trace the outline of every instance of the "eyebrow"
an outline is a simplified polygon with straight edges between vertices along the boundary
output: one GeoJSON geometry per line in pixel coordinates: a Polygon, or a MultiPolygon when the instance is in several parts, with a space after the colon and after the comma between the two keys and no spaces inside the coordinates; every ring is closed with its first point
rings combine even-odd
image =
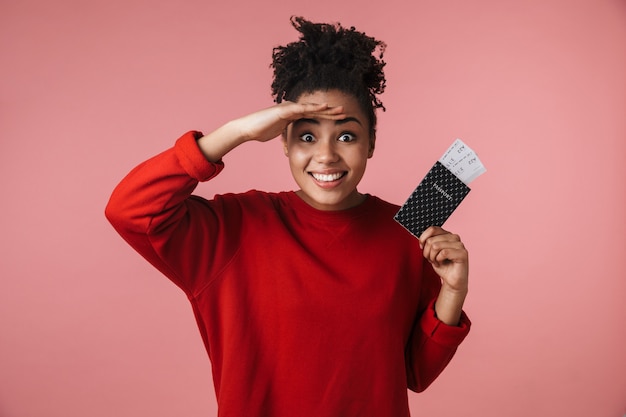
{"type": "MultiPolygon", "coordinates": [[[[320,123],[321,122],[317,119],[309,118],[302,118],[293,122],[293,126],[295,127],[301,124],[305,124],[307,123],[319,125],[320,123]]],[[[338,125],[342,125],[351,122],[355,122],[360,125],[362,126],[362,124],[359,119],[358,119],[354,117],[345,117],[347,118],[336,120],[335,119],[335,124],[338,125]]]]}

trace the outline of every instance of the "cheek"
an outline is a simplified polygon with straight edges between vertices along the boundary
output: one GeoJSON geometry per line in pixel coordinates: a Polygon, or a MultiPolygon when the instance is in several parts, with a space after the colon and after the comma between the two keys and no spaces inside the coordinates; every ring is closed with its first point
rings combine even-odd
{"type": "Polygon", "coordinates": [[[350,155],[350,162],[351,166],[355,169],[360,170],[364,169],[366,165],[369,158],[369,149],[364,148],[350,155]]]}
{"type": "Polygon", "coordinates": [[[294,146],[290,146],[286,148],[286,153],[289,160],[290,166],[295,167],[299,167],[306,166],[308,163],[309,157],[307,153],[303,151],[302,147],[294,146]]]}

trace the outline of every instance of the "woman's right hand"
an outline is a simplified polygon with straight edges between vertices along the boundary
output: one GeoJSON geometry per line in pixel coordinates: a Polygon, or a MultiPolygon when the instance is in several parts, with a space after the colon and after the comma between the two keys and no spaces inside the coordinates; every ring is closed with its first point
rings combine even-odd
{"type": "Polygon", "coordinates": [[[233,120],[198,140],[198,144],[208,161],[216,162],[233,149],[244,142],[253,140],[263,142],[271,140],[282,134],[290,123],[303,118],[318,118],[336,120],[346,118],[342,106],[331,107],[324,103],[300,103],[285,101],[267,108],[233,120]]]}
{"type": "Polygon", "coordinates": [[[273,106],[248,115],[233,121],[238,126],[245,141],[254,140],[264,142],[275,138],[282,134],[290,123],[303,118],[323,118],[335,120],[345,117],[341,106],[335,107],[330,107],[326,104],[308,103],[300,103],[284,101],[279,104],[273,106]]]}

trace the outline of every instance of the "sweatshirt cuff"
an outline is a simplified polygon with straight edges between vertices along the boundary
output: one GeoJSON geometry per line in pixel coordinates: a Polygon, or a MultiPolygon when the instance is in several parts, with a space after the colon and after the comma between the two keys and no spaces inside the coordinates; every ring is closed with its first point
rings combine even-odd
{"type": "Polygon", "coordinates": [[[220,173],[224,167],[223,161],[213,163],[207,160],[197,145],[197,140],[204,135],[198,131],[189,131],[179,138],[174,145],[176,155],[182,167],[190,176],[198,181],[208,181],[220,173]]]}
{"type": "Polygon", "coordinates": [[[472,323],[463,311],[458,326],[451,326],[446,324],[439,320],[436,316],[434,305],[435,301],[433,300],[425,311],[421,318],[421,328],[425,335],[426,335],[437,344],[446,346],[455,347],[459,346],[468,334],[472,323]]]}

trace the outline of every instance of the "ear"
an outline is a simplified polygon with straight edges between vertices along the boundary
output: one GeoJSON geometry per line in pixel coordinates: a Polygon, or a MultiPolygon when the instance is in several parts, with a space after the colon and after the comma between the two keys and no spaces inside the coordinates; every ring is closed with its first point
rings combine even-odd
{"type": "Polygon", "coordinates": [[[371,135],[370,138],[370,145],[368,153],[368,158],[372,158],[374,153],[376,137],[375,135],[371,135]]]}
{"type": "Polygon", "coordinates": [[[286,130],[282,133],[281,138],[283,147],[284,155],[288,157],[289,156],[287,142],[287,137],[286,130]]]}

